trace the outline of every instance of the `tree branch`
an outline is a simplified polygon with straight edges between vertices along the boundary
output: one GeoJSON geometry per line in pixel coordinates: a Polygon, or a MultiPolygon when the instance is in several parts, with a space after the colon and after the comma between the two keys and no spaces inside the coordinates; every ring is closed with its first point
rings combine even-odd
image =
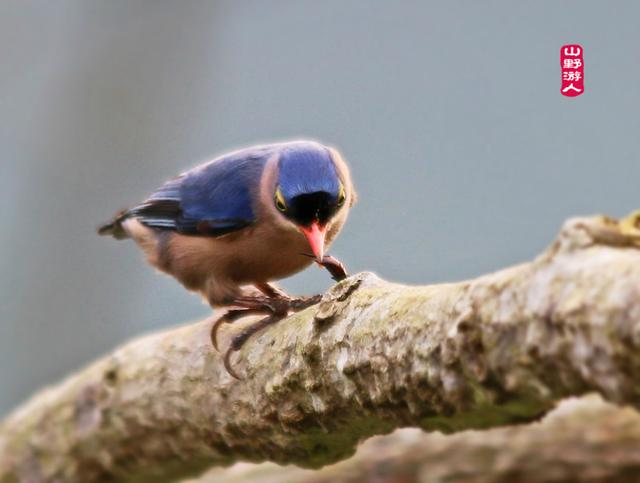
{"type": "Polygon", "coordinates": [[[245,381],[231,379],[209,341],[210,321],[182,327],[134,340],[55,387],[38,394],[7,418],[0,428],[0,481],[89,481],[172,478],[237,461],[272,461],[316,468],[352,455],[359,440],[406,426],[449,432],[536,420],[562,398],[597,390],[608,401],[638,405],[640,366],[640,216],[634,215],[620,222],[602,217],[569,220],[552,246],[534,261],[469,281],[431,286],[411,287],[387,283],[366,272],[343,281],[328,292],[318,306],[286,319],[247,343],[236,366],[245,373],[245,381]]]}
{"type": "Polygon", "coordinates": [[[316,470],[308,470],[289,465],[239,463],[228,469],[216,468],[190,483],[262,483],[266,482],[327,483],[342,482],[355,483],[442,482],[497,483],[530,482],[534,483],[597,482],[634,482],[640,472],[640,413],[629,407],[621,408],[605,403],[598,396],[590,395],[583,398],[564,400],[538,424],[509,426],[482,431],[469,431],[448,435],[437,433],[425,433],[417,429],[403,429],[386,436],[374,437],[361,444],[353,458],[316,470]]]}

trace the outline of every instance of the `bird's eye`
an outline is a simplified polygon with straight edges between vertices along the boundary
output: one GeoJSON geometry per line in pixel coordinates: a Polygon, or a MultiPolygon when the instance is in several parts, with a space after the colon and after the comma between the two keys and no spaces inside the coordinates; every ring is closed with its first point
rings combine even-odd
{"type": "Polygon", "coordinates": [[[280,190],[280,188],[277,188],[274,199],[275,204],[278,210],[282,212],[286,211],[287,207],[283,196],[280,190]]]}
{"type": "Polygon", "coordinates": [[[337,206],[340,207],[343,205],[346,199],[346,196],[344,187],[341,183],[337,201],[337,206]]]}

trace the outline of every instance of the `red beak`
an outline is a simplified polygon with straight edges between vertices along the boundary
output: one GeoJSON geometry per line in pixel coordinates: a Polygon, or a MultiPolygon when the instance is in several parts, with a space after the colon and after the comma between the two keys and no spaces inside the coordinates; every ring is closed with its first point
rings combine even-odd
{"type": "Polygon", "coordinates": [[[318,222],[314,220],[309,227],[299,227],[307,239],[313,253],[315,255],[318,262],[322,262],[324,255],[324,244],[326,227],[320,226],[318,222]]]}

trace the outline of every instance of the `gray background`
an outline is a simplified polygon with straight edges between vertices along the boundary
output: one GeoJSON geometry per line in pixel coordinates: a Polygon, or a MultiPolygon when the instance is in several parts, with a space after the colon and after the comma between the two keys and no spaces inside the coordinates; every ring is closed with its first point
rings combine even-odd
{"type": "MultiPolygon", "coordinates": [[[[597,212],[620,215],[640,206],[637,194],[640,175],[638,128],[640,17],[639,2],[516,2],[444,1],[440,2],[304,1],[48,1],[2,0],[0,8],[0,413],[5,413],[39,387],[54,381],[134,335],[208,315],[208,308],[172,280],[149,269],[132,243],[97,237],[93,229],[119,209],[140,200],[165,179],[218,153],[262,141],[310,137],[339,146],[352,167],[361,198],[344,232],[332,250],[354,271],[372,270],[389,279],[411,283],[429,283],[470,277],[530,258],[544,249],[566,217],[597,212]],[[560,96],[559,47],[576,41],[586,49],[586,95],[572,99],[560,96]]],[[[293,292],[312,293],[330,285],[326,274],[311,268],[283,284],[293,292]]]]}

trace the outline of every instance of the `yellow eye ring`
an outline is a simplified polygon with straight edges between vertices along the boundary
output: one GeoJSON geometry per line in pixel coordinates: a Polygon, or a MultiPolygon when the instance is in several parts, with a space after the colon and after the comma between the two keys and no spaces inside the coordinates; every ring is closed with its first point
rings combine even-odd
{"type": "Polygon", "coordinates": [[[274,198],[275,205],[278,210],[282,212],[286,211],[287,207],[286,203],[282,194],[279,187],[276,190],[274,198]]]}
{"type": "Polygon", "coordinates": [[[337,201],[337,206],[340,207],[344,204],[346,199],[346,195],[344,187],[341,183],[337,201]]]}

